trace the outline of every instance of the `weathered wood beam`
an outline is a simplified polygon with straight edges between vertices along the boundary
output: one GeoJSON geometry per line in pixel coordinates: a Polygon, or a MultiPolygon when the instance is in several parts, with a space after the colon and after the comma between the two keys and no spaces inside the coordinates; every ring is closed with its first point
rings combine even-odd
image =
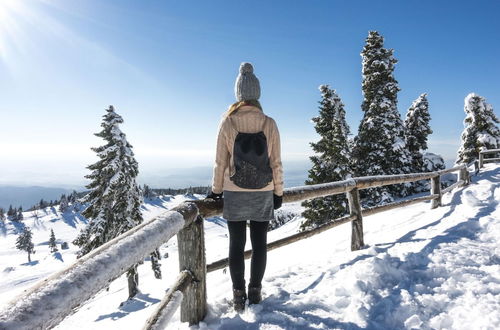
{"type": "Polygon", "coordinates": [[[191,284],[194,278],[189,271],[185,270],[180,273],[172,287],[168,291],[162,300],[158,305],[155,310],[147,321],[142,330],[161,330],[166,329],[169,321],[173,315],[178,306],[172,306],[172,300],[175,299],[175,294],[178,292],[184,293],[189,285],[191,284]]]}
{"type": "MultiPolygon", "coordinates": [[[[327,230],[349,222],[356,218],[352,216],[346,216],[322,225],[316,228],[300,232],[295,234],[272,242],[267,244],[267,252],[275,249],[298,241],[318,234],[327,230]]],[[[224,258],[207,265],[207,272],[210,272],[227,267],[228,263],[228,258],[224,258]]],[[[245,259],[250,258],[252,254],[252,250],[247,250],[244,254],[245,259]]]]}
{"type": "Polygon", "coordinates": [[[498,162],[500,161],[500,158],[485,158],[484,160],[483,158],[483,163],[498,162]]]}
{"type": "Polygon", "coordinates": [[[464,180],[460,180],[455,183],[447,187],[441,191],[442,193],[443,194],[449,192],[458,187],[464,186],[465,182],[464,180]]]}
{"type": "Polygon", "coordinates": [[[179,267],[181,272],[188,269],[192,274],[194,278],[194,282],[186,290],[181,306],[181,322],[187,322],[191,325],[199,323],[205,317],[207,310],[206,298],[207,294],[206,279],[206,263],[205,250],[204,227],[204,220],[202,216],[198,216],[197,220],[180,230],[177,235],[178,245],[179,267]]]}
{"type": "Polygon", "coordinates": [[[407,200],[400,201],[383,205],[364,209],[362,211],[363,215],[366,216],[372,215],[381,212],[386,211],[404,206],[406,206],[421,202],[423,201],[436,199],[440,196],[437,194],[432,194],[434,195],[425,196],[407,200]]]}
{"type": "Polygon", "coordinates": [[[431,179],[431,190],[430,195],[435,195],[439,196],[437,198],[432,200],[431,205],[431,209],[437,208],[437,207],[441,206],[442,202],[442,198],[441,183],[440,176],[436,176],[431,179]]]}
{"type": "Polygon", "coordinates": [[[484,150],[480,151],[480,154],[484,154],[493,153],[500,152],[500,149],[487,149],[489,150],[484,150]]]}
{"type": "Polygon", "coordinates": [[[462,164],[449,169],[440,170],[432,173],[435,173],[437,175],[441,175],[453,172],[458,171],[463,168],[466,168],[466,165],[464,164],[462,164]]]}
{"type": "Polygon", "coordinates": [[[283,202],[286,203],[301,201],[309,199],[333,195],[339,194],[347,192],[351,190],[356,186],[356,182],[352,179],[348,179],[350,180],[346,180],[320,184],[308,185],[290,188],[285,188],[283,196],[283,202]]]}
{"type": "Polygon", "coordinates": [[[436,172],[429,172],[427,173],[418,173],[395,175],[388,175],[372,176],[353,178],[356,182],[356,187],[359,189],[363,189],[383,186],[393,184],[398,184],[407,182],[411,182],[420,180],[429,179],[436,176],[436,172]]]}
{"type": "Polygon", "coordinates": [[[351,242],[351,251],[359,250],[364,246],[363,227],[363,220],[362,211],[359,194],[359,190],[356,188],[347,193],[348,201],[349,205],[350,215],[355,218],[351,223],[352,227],[351,242]]]}

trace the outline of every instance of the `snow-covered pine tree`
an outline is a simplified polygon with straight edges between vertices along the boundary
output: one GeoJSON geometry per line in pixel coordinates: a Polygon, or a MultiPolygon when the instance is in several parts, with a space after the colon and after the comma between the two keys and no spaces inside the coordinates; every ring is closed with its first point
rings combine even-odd
{"type": "MultiPolygon", "coordinates": [[[[370,31],[361,54],[362,58],[362,70],[363,76],[362,87],[364,98],[362,108],[364,115],[358,130],[358,134],[354,140],[354,147],[352,151],[354,172],[356,176],[388,175],[410,173],[411,169],[411,158],[406,146],[403,122],[397,108],[397,94],[400,89],[393,75],[394,65],[398,62],[393,56],[393,49],[387,49],[383,47],[383,38],[377,31],[370,31]]],[[[403,196],[408,194],[408,185],[392,185],[379,188],[374,188],[361,191],[364,205],[374,205],[393,201],[393,196],[403,196]]]]}
{"type": "Polygon", "coordinates": [[[5,221],[6,215],[5,217],[5,212],[3,208],[0,208],[0,221],[5,221]]]}
{"type": "Polygon", "coordinates": [[[161,263],[158,261],[161,260],[161,255],[158,248],[150,255],[151,260],[151,264],[154,274],[155,278],[160,279],[162,278],[161,267],[161,263]]]}
{"type": "Polygon", "coordinates": [[[407,147],[411,156],[412,172],[419,172],[423,171],[423,162],[422,151],[427,150],[427,145],[428,135],[433,134],[429,124],[430,120],[429,107],[426,93],[423,93],[414,101],[408,110],[404,123],[407,147]]]}
{"type": "Polygon", "coordinates": [[[24,229],[19,235],[16,241],[16,248],[20,250],[25,251],[28,253],[28,262],[31,262],[31,254],[35,253],[33,241],[32,243],[32,234],[31,230],[27,227],[24,227],[24,229]]]}
{"type": "Polygon", "coordinates": [[[464,100],[464,111],[466,114],[464,121],[464,130],[461,137],[462,143],[458,151],[457,164],[463,163],[468,164],[478,158],[478,154],[481,149],[495,149],[500,148],[500,130],[498,127],[499,120],[493,112],[493,107],[486,102],[485,98],[474,93],[470,93],[464,100]]]}
{"type": "MultiPolygon", "coordinates": [[[[125,134],[119,129],[119,124],[123,123],[122,117],[116,113],[114,107],[110,106],[106,111],[101,124],[102,130],[94,135],[102,138],[106,141],[105,145],[92,149],[100,159],[95,163],[86,167],[93,172],[85,177],[92,181],[86,186],[91,191],[85,196],[84,201],[88,202],[88,206],[82,213],[89,221],[88,225],[83,229],[73,243],[80,247],[78,257],[82,256],[110,240],[140,224],[143,220],[140,208],[142,202],[141,191],[136,182],[138,171],[138,164],[134,157],[131,146],[126,139],[125,134]]],[[[128,270],[129,297],[133,297],[138,291],[138,281],[137,264],[128,270]]]]}
{"type": "Polygon", "coordinates": [[[63,213],[66,212],[69,208],[69,204],[68,199],[65,194],[63,194],[59,202],[59,211],[63,213]]]}
{"type": "MultiPolygon", "coordinates": [[[[328,85],[321,85],[319,89],[321,93],[321,99],[319,109],[319,115],[311,119],[315,124],[315,130],[322,137],[318,142],[310,144],[316,155],[309,157],[312,163],[312,167],[309,171],[309,177],[305,184],[316,184],[343,180],[351,175],[348,142],[349,128],[345,119],[345,112],[343,103],[335,90],[330,89],[328,85]]],[[[306,219],[301,225],[302,230],[315,227],[339,217],[346,213],[347,209],[347,203],[345,194],[317,198],[306,201],[301,204],[307,208],[302,214],[306,219]]]]}
{"type": "MultiPolygon", "coordinates": [[[[415,173],[426,172],[428,167],[424,162],[423,153],[427,148],[428,135],[433,134],[429,124],[430,120],[429,107],[426,93],[423,93],[413,102],[407,112],[404,124],[407,147],[411,157],[411,172],[415,173]]],[[[412,192],[420,192],[428,188],[428,180],[427,180],[411,182],[412,192]]]]}
{"type": "Polygon", "coordinates": [[[55,235],[53,229],[51,229],[51,232],[49,242],[49,246],[51,253],[57,252],[58,250],[57,246],[56,241],[55,235]]]}
{"type": "Polygon", "coordinates": [[[22,211],[22,207],[19,207],[17,211],[17,213],[14,217],[14,220],[17,221],[22,221],[24,219],[22,211]]]}

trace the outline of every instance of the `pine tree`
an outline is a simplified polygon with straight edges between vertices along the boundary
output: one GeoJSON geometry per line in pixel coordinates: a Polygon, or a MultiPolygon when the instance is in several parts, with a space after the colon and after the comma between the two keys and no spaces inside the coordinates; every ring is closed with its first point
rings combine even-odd
{"type": "Polygon", "coordinates": [[[161,263],[158,261],[161,260],[161,256],[158,248],[150,255],[151,259],[151,263],[155,278],[160,279],[162,278],[161,269],[161,263]]]}
{"type": "Polygon", "coordinates": [[[21,205],[18,209],[17,217],[17,221],[20,221],[24,219],[23,215],[22,211],[23,212],[22,206],[21,205]]]}
{"type": "Polygon", "coordinates": [[[59,202],[59,208],[60,212],[66,212],[69,208],[69,203],[67,198],[65,194],[63,194],[59,202]]]}
{"type": "MultiPolygon", "coordinates": [[[[136,182],[138,171],[138,164],[134,157],[131,145],[127,142],[125,134],[120,131],[119,124],[123,123],[122,117],[115,112],[114,107],[110,106],[103,117],[102,130],[94,135],[102,138],[106,141],[105,145],[92,149],[100,159],[95,163],[86,167],[93,172],[85,177],[92,181],[86,186],[91,191],[85,196],[84,201],[88,202],[88,206],[82,213],[89,221],[88,225],[83,229],[73,243],[81,248],[78,253],[79,257],[87,253],[141,223],[143,219],[140,210],[142,201],[140,189],[136,182]]],[[[133,297],[137,292],[138,274],[136,264],[127,272],[129,283],[129,297],[133,297]]]]}
{"type": "Polygon", "coordinates": [[[53,229],[51,229],[51,232],[49,242],[49,246],[51,253],[57,252],[58,251],[56,241],[55,235],[53,229]]]}
{"type": "MultiPolygon", "coordinates": [[[[353,156],[355,176],[387,175],[409,173],[411,169],[411,158],[406,146],[403,122],[397,108],[397,94],[400,89],[393,75],[394,67],[397,61],[393,56],[393,50],[383,47],[383,38],[377,31],[370,31],[362,52],[362,70],[363,76],[362,87],[364,98],[362,105],[364,115],[358,130],[358,134],[354,140],[353,156]]],[[[408,194],[408,185],[392,185],[383,187],[369,189],[361,191],[365,205],[374,205],[393,201],[393,196],[403,196],[408,194]]]]}
{"type": "Polygon", "coordinates": [[[6,215],[5,217],[5,212],[3,208],[0,208],[0,221],[3,221],[1,222],[5,221],[6,215]]]}
{"type": "Polygon", "coordinates": [[[24,229],[19,235],[16,241],[16,248],[20,250],[25,251],[28,253],[28,262],[31,262],[31,253],[35,253],[33,241],[32,243],[32,234],[31,230],[27,227],[24,227],[24,229]]]}
{"type": "Polygon", "coordinates": [[[497,125],[500,121],[493,112],[493,107],[486,102],[485,98],[471,92],[464,100],[464,110],[466,114],[464,121],[464,130],[461,137],[462,141],[461,147],[458,151],[457,164],[463,163],[468,164],[478,158],[479,151],[483,149],[495,149],[500,148],[500,130],[497,125]]]}
{"type": "Polygon", "coordinates": [[[412,172],[423,172],[423,162],[422,151],[427,150],[427,145],[428,135],[433,134],[429,124],[430,120],[429,107],[426,93],[423,93],[414,101],[408,110],[404,124],[405,128],[406,139],[407,147],[411,155],[412,165],[412,172]]]}
{"type": "MultiPolygon", "coordinates": [[[[430,120],[429,107],[426,93],[423,93],[413,102],[407,112],[404,124],[407,147],[411,157],[411,172],[416,173],[428,171],[429,166],[429,162],[424,163],[423,153],[427,148],[428,135],[433,134],[429,124],[430,120]]],[[[427,180],[423,180],[410,183],[411,187],[411,192],[420,192],[425,190],[428,188],[428,184],[427,180]]]]}
{"type": "Polygon", "coordinates": [[[7,212],[7,216],[11,217],[12,216],[16,215],[17,214],[17,210],[16,210],[11,206],[13,205],[10,205],[8,210],[7,212]]]}
{"type": "MultiPolygon", "coordinates": [[[[317,184],[343,180],[350,176],[348,137],[350,131],[345,119],[345,112],[343,103],[335,90],[330,89],[328,85],[321,85],[319,88],[322,97],[319,108],[319,115],[311,119],[315,124],[315,130],[322,137],[318,142],[310,144],[316,155],[309,157],[312,163],[312,167],[309,171],[309,178],[305,184],[317,184]]],[[[306,219],[301,225],[302,230],[318,226],[337,218],[346,213],[347,209],[346,199],[344,195],[337,195],[317,198],[303,202],[302,205],[307,208],[302,214],[306,219]]]]}

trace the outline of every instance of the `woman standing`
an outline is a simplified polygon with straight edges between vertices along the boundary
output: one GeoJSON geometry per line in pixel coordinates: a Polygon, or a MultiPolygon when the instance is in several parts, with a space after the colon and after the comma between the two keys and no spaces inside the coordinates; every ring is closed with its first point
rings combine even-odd
{"type": "Polygon", "coordinates": [[[258,100],[260,96],[260,85],[250,63],[242,63],[235,85],[235,94],[237,102],[231,105],[221,121],[217,138],[216,157],[213,174],[212,191],[206,198],[219,199],[224,196],[223,216],[227,221],[229,236],[229,265],[233,288],[233,301],[235,310],[240,311],[244,310],[246,299],[244,272],[245,274],[244,252],[247,222],[250,221],[250,236],[252,248],[250,279],[248,287],[248,299],[250,304],[258,304],[261,300],[261,285],[266,265],[267,228],[270,220],[274,218],[274,209],[281,207],[283,190],[283,173],[281,159],[279,131],[274,120],[265,115],[258,100]]]}

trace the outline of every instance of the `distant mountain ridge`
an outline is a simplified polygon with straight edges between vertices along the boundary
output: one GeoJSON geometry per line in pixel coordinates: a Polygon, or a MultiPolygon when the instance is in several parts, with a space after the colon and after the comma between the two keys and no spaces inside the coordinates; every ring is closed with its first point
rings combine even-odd
{"type": "Polygon", "coordinates": [[[70,193],[72,190],[64,188],[45,187],[37,186],[24,186],[4,185],[0,185],[0,207],[7,209],[11,205],[15,207],[23,206],[24,211],[40,201],[42,198],[47,201],[59,199],[61,195],[70,193]]]}

